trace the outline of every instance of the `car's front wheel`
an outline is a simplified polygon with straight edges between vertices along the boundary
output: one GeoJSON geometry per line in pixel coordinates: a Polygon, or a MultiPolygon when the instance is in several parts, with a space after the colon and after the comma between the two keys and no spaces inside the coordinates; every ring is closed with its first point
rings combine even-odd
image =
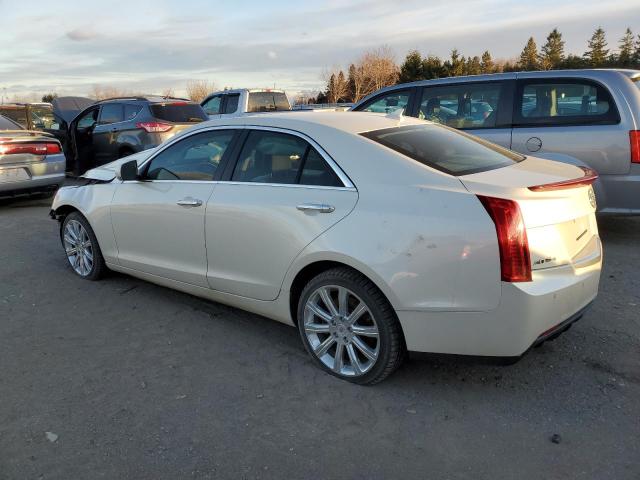
{"type": "Polygon", "coordinates": [[[100,278],[106,270],[106,267],[94,232],[85,217],[78,212],[72,212],[64,218],[61,227],[61,238],[67,259],[74,272],[81,277],[91,280],[96,280],[100,278]]]}
{"type": "Polygon", "coordinates": [[[404,358],[405,346],[401,329],[395,313],[382,292],[368,279],[356,271],[346,268],[335,268],[322,273],[311,280],[302,291],[298,307],[298,326],[305,347],[321,368],[338,377],[359,384],[373,384],[381,381],[398,368],[404,358]]]}

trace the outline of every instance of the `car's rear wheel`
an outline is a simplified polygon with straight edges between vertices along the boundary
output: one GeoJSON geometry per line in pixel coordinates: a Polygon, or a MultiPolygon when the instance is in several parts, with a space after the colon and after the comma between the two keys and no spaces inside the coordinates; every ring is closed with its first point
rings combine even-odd
{"type": "Polygon", "coordinates": [[[78,212],[73,212],[66,216],[61,226],[61,238],[67,259],[70,265],[76,274],[83,278],[91,280],[96,280],[100,278],[106,270],[106,266],[98,244],[97,239],[91,227],[85,217],[78,212]]]}
{"type": "Polygon", "coordinates": [[[404,358],[405,346],[401,328],[394,311],[382,292],[368,279],[356,271],[346,268],[335,268],[322,273],[311,280],[303,290],[299,301],[297,314],[299,331],[306,349],[322,369],[340,378],[359,384],[373,384],[381,381],[398,368],[404,358]]]}

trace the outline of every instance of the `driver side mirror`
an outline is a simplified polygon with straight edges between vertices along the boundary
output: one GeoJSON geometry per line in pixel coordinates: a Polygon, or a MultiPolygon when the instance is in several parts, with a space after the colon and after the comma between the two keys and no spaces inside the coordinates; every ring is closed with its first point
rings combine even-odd
{"type": "Polygon", "coordinates": [[[118,178],[123,181],[131,181],[139,179],[138,172],[138,166],[136,160],[130,160],[120,165],[120,166],[116,173],[118,178]]]}

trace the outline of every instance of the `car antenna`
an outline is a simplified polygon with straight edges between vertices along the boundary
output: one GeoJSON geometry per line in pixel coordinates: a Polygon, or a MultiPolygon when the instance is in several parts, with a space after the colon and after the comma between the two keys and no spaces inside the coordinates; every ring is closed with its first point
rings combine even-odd
{"type": "Polygon", "coordinates": [[[400,108],[397,109],[387,114],[386,117],[395,120],[397,120],[399,124],[403,122],[404,118],[404,109],[400,108]]]}

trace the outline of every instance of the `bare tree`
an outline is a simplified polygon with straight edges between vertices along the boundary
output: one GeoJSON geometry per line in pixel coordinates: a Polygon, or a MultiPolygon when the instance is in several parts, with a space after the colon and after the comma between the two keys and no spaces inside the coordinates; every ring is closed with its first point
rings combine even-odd
{"type": "Polygon", "coordinates": [[[130,94],[124,90],[120,89],[116,87],[107,85],[108,86],[100,85],[94,85],[89,95],[92,99],[101,100],[109,98],[113,98],[126,96],[130,94]]]}
{"type": "Polygon", "coordinates": [[[162,96],[165,97],[175,97],[175,94],[173,88],[169,87],[168,87],[162,90],[162,96]]]}
{"type": "Polygon", "coordinates": [[[212,92],[216,90],[215,83],[211,81],[203,80],[191,80],[187,82],[186,90],[188,98],[195,102],[200,103],[208,95],[212,92]]]}
{"type": "Polygon", "coordinates": [[[348,80],[348,85],[352,102],[356,102],[367,95],[379,89],[396,83],[399,75],[399,68],[395,62],[394,56],[389,47],[383,46],[383,47],[365,52],[356,62],[349,67],[348,80]]]}

